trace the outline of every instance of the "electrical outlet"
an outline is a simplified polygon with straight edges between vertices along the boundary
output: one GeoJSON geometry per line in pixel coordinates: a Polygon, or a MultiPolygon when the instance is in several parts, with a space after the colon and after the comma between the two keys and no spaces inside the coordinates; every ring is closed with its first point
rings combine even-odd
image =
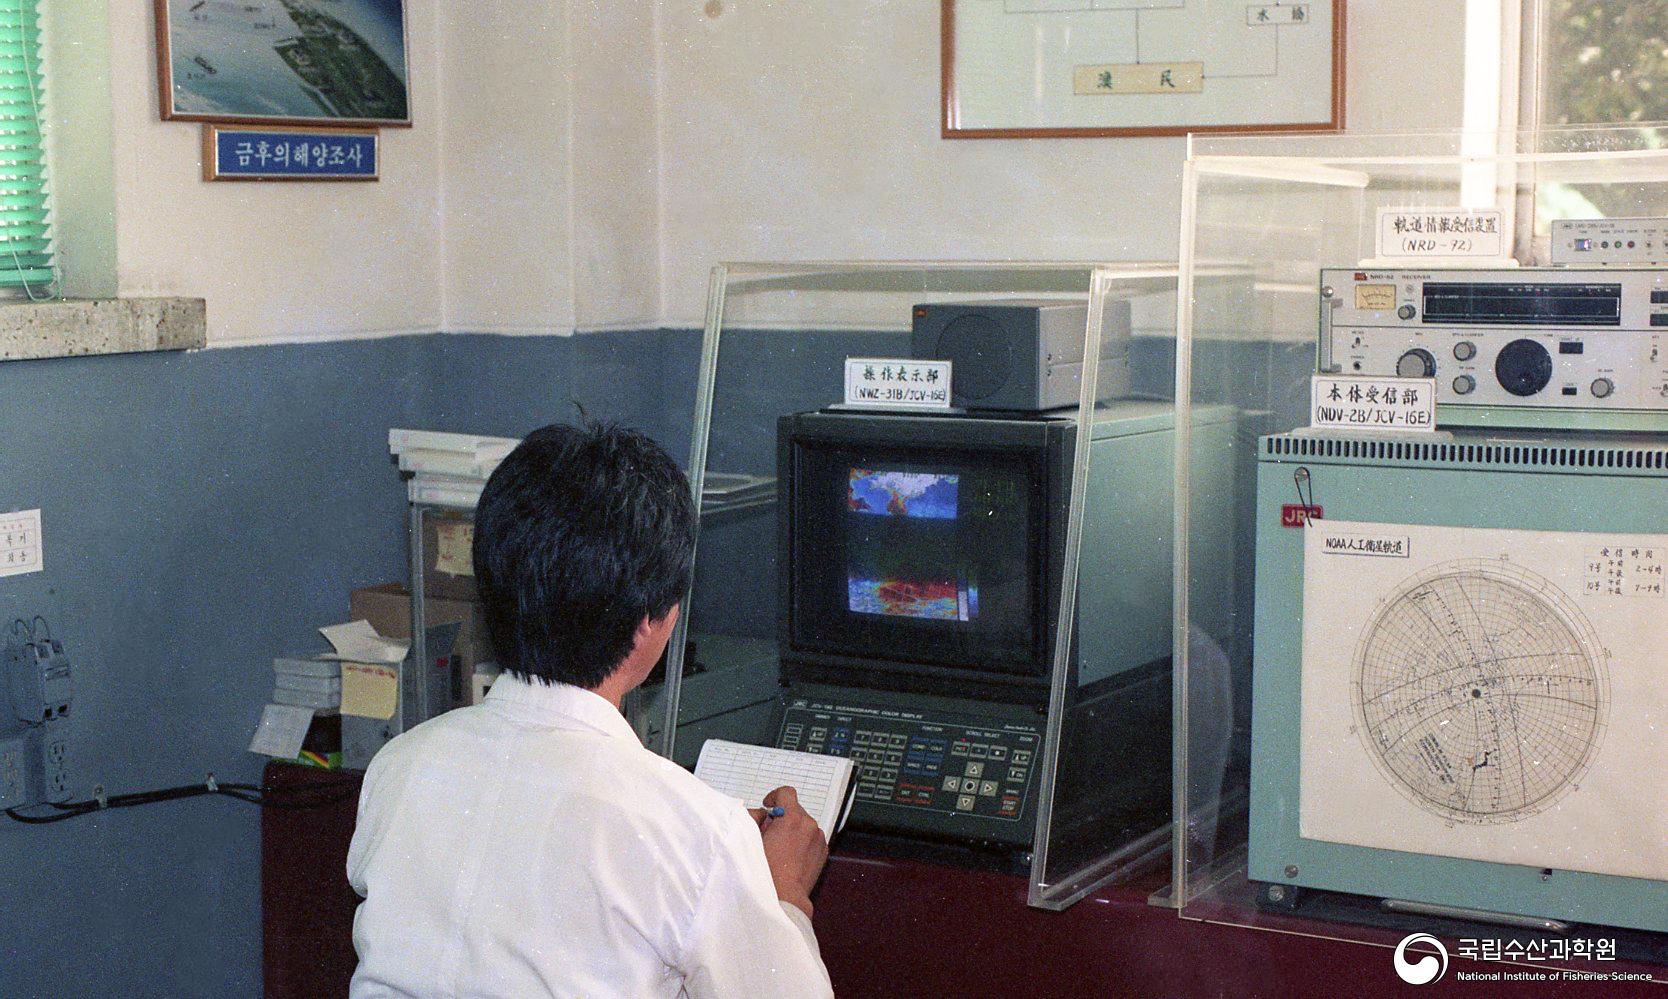
{"type": "MultiPolygon", "coordinates": [[[[44,774],[44,792],[45,800],[51,802],[63,802],[71,799],[68,744],[65,732],[60,731],[47,735],[44,774]]],[[[63,729],[63,725],[50,725],[49,729],[63,729]]]]}
{"type": "Polygon", "coordinates": [[[27,791],[26,781],[25,755],[27,750],[25,736],[16,736],[0,740],[0,808],[15,808],[25,803],[27,791]]]}
{"type": "Polygon", "coordinates": [[[54,720],[32,729],[27,734],[28,746],[24,755],[26,771],[25,803],[63,802],[71,799],[68,733],[68,723],[54,720]]]}

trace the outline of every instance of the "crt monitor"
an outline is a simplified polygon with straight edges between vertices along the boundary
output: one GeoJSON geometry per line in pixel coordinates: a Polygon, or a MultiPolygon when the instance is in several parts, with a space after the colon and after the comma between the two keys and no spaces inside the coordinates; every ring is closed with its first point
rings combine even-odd
{"type": "MultiPolygon", "coordinates": [[[[1004,864],[1032,848],[1042,793],[1041,776],[1077,426],[1075,411],[1035,414],[954,413],[922,415],[827,410],[782,417],[778,437],[778,639],[783,687],[775,742],[783,748],[853,757],[860,765],[852,826],[878,836],[966,849],[1004,864]]],[[[1133,842],[1140,853],[1158,841],[1170,808],[1170,549],[1173,412],[1168,403],[1125,401],[1095,415],[1085,485],[1091,502],[1078,595],[1080,608],[1061,719],[1061,762],[1054,774],[1053,849],[1061,863],[1133,842]]],[[[1199,420],[1199,438],[1231,434],[1231,422],[1199,420]]]]}
{"type": "Polygon", "coordinates": [[[781,437],[782,482],[787,486],[782,509],[782,642],[787,659],[830,666],[924,672],[1011,685],[1046,681],[1058,576],[1051,533],[1062,528],[1070,420],[958,419],[818,413],[784,418],[781,437]]]}

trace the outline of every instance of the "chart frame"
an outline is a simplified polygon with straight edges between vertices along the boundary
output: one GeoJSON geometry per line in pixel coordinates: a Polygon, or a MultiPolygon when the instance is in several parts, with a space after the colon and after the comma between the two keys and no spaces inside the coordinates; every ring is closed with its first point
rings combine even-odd
{"type": "Polygon", "coordinates": [[[941,0],[941,137],[945,139],[1033,139],[1179,136],[1207,132],[1230,133],[1323,132],[1341,131],[1345,127],[1347,0],[1330,0],[1333,8],[1332,37],[1331,112],[1328,121],[1263,124],[1158,124],[1143,126],[1096,126],[968,127],[961,122],[956,72],[955,11],[959,0],[941,0]]]}

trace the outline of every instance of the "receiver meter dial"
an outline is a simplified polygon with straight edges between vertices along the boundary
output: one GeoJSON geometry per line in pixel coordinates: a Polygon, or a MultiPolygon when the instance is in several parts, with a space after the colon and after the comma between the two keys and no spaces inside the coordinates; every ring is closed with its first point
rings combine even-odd
{"type": "Polygon", "coordinates": [[[1544,389],[1551,380],[1553,366],[1551,356],[1544,346],[1530,339],[1517,339],[1505,345],[1496,356],[1495,371],[1499,383],[1507,392],[1520,397],[1532,396],[1544,389]]]}
{"type": "Polygon", "coordinates": [[[1436,369],[1436,363],[1432,353],[1422,348],[1413,348],[1402,354],[1397,363],[1396,372],[1398,376],[1414,378],[1434,377],[1436,369]]]}

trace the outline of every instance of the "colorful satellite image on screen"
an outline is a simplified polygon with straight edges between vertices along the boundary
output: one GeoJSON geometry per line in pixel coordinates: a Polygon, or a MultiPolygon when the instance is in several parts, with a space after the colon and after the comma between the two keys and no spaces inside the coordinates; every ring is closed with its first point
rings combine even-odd
{"type": "Polygon", "coordinates": [[[848,578],[848,607],[852,612],[880,615],[959,621],[970,621],[977,612],[977,586],[964,586],[948,581],[920,582],[886,578],[874,579],[854,575],[848,578]]]}
{"type": "Polygon", "coordinates": [[[959,476],[953,474],[927,473],[852,468],[849,473],[848,510],[859,513],[933,519],[953,519],[957,516],[959,476]]]}

